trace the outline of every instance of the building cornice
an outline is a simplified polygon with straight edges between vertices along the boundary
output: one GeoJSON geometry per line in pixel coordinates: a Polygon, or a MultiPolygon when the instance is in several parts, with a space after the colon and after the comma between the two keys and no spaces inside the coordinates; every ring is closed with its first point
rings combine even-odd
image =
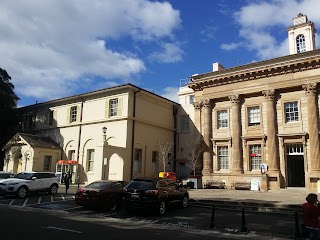
{"type": "Polygon", "coordinates": [[[224,69],[216,72],[212,72],[194,76],[190,77],[192,82],[187,85],[195,91],[202,91],[203,89],[218,86],[264,78],[293,73],[305,71],[320,68],[320,49],[315,50],[302,53],[296,54],[258,62],[227,69],[224,69]]]}
{"type": "Polygon", "coordinates": [[[308,21],[308,22],[301,24],[291,26],[287,28],[287,31],[294,30],[302,27],[311,26],[311,27],[314,31],[315,34],[317,32],[314,26],[314,23],[312,21],[308,21]]]}

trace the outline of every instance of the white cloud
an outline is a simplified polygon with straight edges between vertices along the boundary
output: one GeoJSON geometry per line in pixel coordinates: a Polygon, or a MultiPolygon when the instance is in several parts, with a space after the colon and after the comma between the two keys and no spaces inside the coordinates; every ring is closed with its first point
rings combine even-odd
{"type": "Polygon", "coordinates": [[[154,52],[148,57],[152,60],[161,63],[173,63],[181,61],[184,53],[182,49],[181,48],[179,43],[162,43],[161,46],[162,47],[161,51],[155,52],[154,52]]]}
{"type": "MultiPolygon", "coordinates": [[[[267,59],[281,56],[289,54],[287,37],[280,39],[277,35],[280,28],[284,31],[286,37],[286,28],[293,25],[292,19],[299,13],[307,14],[309,20],[314,22],[318,27],[320,24],[320,16],[318,12],[320,8],[320,1],[316,0],[272,0],[270,1],[257,1],[243,6],[239,11],[235,13],[234,18],[240,27],[239,34],[242,37],[241,44],[245,43],[243,46],[250,50],[255,51],[260,59],[267,59]]],[[[229,46],[232,48],[233,44],[237,45],[238,43],[226,43],[223,45],[225,50],[231,50],[225,48],[229,46]]]]}
{"type": "Polygon", "coordinates": [[[202,42],[206,42],[211,40],[215,38],[216,30],[217,32],[217,28],[216,26],[212,26],[216,23],[212,23],[211,25],[207,25],[200,31],[201,39],[202,42]]]}
{"type": "Polygon", "coordinates": [[[108,41],[114,41],[126,39],[142,44],[148,41],[162,41],[173,38],[175,30],[180,27],[181,21],[179,11],[173,9],[169,3],[144,0],[103,0],[68,0],[31,0],[27,1],[21,0],[1,0],[0,5],[0,56],[1,68],[6,69],[12,78],[16,93],[22,98],[26,96],[35,97],[45,100],[73,94],[76,90],[82,87],[81,80],[85,75],[97,76],[104,81],[126,81],[133,76],[147,70],[144,62],[133,52],[114,50],[108,46],[108,41]]]}
{"type": "Polygon", "coordinates": [[[179,88],[177,87],[178,88],[170,87],[166,87],[165,89],[164,87],[164,91],[161,95],[161,96],[170,100],[178,103],[179,102],[179,98],[177,93],[179,92],[179,88]]]}
{"type": "Polygon", "coordinates": [[[228,51],[234,50],[242,46],[244,44],[242,43],[230,43],[228,44],[221,44],[220,47],[222,49],[228,51]]]}

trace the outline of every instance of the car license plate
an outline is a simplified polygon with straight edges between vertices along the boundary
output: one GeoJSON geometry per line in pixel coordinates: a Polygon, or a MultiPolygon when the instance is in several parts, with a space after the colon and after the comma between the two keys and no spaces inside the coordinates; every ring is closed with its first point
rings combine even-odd
{"type": "Polygon", "coordinates": [[[133,194],[132,193],[131,198],[139,198],[139,194],[133,194]]]}

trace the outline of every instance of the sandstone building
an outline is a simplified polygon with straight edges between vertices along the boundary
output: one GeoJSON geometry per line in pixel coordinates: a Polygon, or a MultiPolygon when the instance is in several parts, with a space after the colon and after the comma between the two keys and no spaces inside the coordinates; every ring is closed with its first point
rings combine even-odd
{"type": "MultiPolygon", "coordinates": [[[[218,63],[214,64],[212,72],[192,76],[191,81],[187,86],[194,91],[188,91],[183,87],[180,92],[180,96],[195,96],[193,111],[185,110],[186,114],[191,113],[195,127],[203,137],[206,147],[202,157],[202,179],[204,183],[213,180],[226,182],[227,186],[232,187],[235,182],[240,181],[249,182],[253,179],[258,179],[262,189],[276,189],[288,187],[305,187],[309,189],[315,189],[320,178],[319,105],[320,59],[320,50],[315,48],[315,36],[316,30],[312,21],[308,21],[307,16],[300,14],[293,19],[294,25],[288,28],[289,49],[290,55],[273,59],[225,69],[218,63]],[[268,169],[266,173],[262,173],[261,166],[268,169]]],[[[177,155],[182,154],[179,147],[177,155]]]]}

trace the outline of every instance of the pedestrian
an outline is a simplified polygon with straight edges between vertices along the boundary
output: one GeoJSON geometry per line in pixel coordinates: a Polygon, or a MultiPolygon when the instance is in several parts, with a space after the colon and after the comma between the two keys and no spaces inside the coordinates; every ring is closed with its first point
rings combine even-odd
{"type": "Polygon", "coordinates": [[[309,235],[309,239],[312,240],[319,240],[319,233],[320,227],[318,218],[320,215],[320,203],[319,203],[317,194],[311,193],[305,198],[307,202],[303,204],[303,220],[305,229],[309,235]]]}
{"type": "Polygon", "coordinates": [[[68,188],[69,190],[70,180],[70,176],[68,172],[66,174],[65,172],[64,181],[66,193],[67,195],[68,188]]]}

